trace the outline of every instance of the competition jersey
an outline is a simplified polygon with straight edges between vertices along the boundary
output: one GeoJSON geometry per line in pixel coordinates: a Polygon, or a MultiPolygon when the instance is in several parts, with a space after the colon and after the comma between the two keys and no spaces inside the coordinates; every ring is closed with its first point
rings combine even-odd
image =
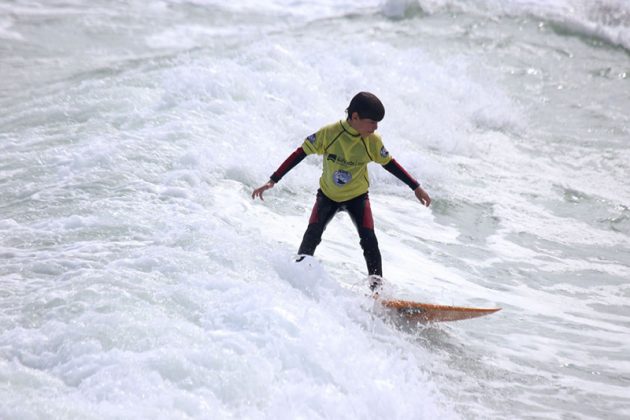
{"type": "Polygon", "coordinates": [[[374,133],[364,138],[344,120],[323,127],[315,133],[307,137],[303,144],[302,148],[307,155],[313,154],[323,155],[323,171],[320,181],[320,187],[324,194],[333,200],[339,202],[352,199],[368,191],[369,181],[367,163],[374,162],[384,165],[388,164],[392,159],[378,134],[374,133]]]}

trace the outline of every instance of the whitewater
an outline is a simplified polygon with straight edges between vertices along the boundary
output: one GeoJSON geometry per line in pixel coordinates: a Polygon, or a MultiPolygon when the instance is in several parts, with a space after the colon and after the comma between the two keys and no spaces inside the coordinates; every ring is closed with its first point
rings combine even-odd
{"type": "Polygon", "coordinates": [[[620,0],[477,0],[319,0],[252,0],[70,1],[10,0],[0,3],[0,419],[622,419],[630,417],[630,3],[620,0]],[[488,317],[451,323],[407,326],[382,309],[368,294],[365,265],[353,224],[343,212],[331,222],[314,257],[302,264],[292,262],[314,204],[322,157],[309,156],[259,201],[250,195],[310,133],[341,118],[353,94],[365,90],[377,94],[387,110],[378,130],[390,154],[421,182],[434,201],[425,209],[406,186],[376,164],[370,164],[370,199],[383,260],[386,295],[432,303],[504,308],[488,317]]]}

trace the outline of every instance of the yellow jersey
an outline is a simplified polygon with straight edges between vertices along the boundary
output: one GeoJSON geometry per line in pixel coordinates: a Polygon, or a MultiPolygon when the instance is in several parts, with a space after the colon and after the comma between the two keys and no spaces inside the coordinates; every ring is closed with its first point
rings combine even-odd
{"type": "Polygon", "coordinates": [[[323,171],[320,180],[320,187],[324,194],[331,199],[338,202],[346,201],[356,197],[368,191],[369,185],[369,178],[367,164],[372,161],[382,165],[389,163],[392,159],[382,142],[380,135],[374,133],[364,138],[344,120],[323,127],[305,139],[302,148],[307,155],[312,154],[323,155],[323,171]]]}

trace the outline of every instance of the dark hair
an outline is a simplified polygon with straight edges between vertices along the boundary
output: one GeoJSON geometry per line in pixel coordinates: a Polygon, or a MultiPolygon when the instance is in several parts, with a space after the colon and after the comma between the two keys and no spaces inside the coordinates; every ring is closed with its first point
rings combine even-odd
{"type": "Polygon", "coordinates": [[[347,109],[346,110],[348,119],[351,119],[353,113],[357,112],[360,118],[368,118],[376,121],[380,121],[384,118],[385,110],[381,101],[374,94],[367,92],[358,92],[352,99],[347,109]]]}

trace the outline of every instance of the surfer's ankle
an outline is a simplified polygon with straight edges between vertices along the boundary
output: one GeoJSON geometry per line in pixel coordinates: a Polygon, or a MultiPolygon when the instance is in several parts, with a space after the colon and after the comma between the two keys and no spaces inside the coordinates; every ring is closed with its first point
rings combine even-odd
{"type": "Polygon", "coordinates": [[[378,275],[374,274],[372,274],[368,276],[368,283],[369,287],[372,292],[378,292],[381,288],[382,290],[382,277],[378,275]]]}

